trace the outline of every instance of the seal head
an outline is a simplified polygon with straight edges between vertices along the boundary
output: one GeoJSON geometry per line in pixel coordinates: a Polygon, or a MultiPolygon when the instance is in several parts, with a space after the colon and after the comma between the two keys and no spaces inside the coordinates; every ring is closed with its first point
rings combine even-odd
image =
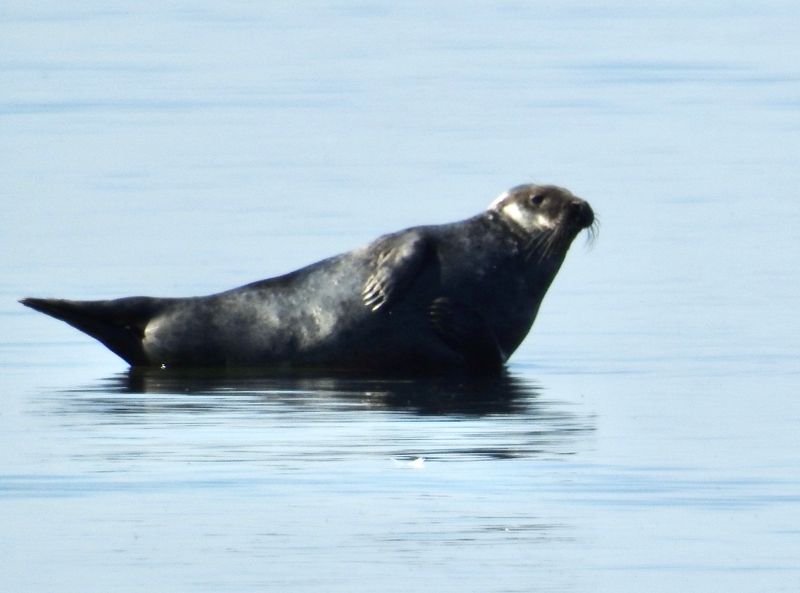
{"type": "Polygon", "coordinates": [[[520,233],[531,235],[550,232],[573,237],[581,230],[594,224],[594,213],[588,203],[572,194],[569,190],[557,186],[547,185],[524,184],[514,187],[497,197],[489,206],[489,211],[497,213],[517,227],[520,233]]]}
{"type": "Polygon", "coordinates": [[[560,264],[573,240],[582,229],[589,229],[593,237],[595,220],[594,212],[587,202],[575,196],[567,189],[551,185],[524,184],[514,187],[497,197],[488,208],[489,216],[498,218],[506,223],[513,234],[523,242],[524,257],[528,260],[544,264],[548,262],[560,264]]]}

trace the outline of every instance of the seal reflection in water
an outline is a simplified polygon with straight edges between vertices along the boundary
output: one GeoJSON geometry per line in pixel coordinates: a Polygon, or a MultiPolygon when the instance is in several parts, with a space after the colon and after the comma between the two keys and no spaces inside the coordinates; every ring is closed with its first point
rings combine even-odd
{"type": "Polygon", "coordinates": [[[267,369],[321,369],[363,371],[443,372],[451,370],[499,370],[529,332],[543,298],[576,235],[594,223],[592,207],[563,188],[529,184],[515,187],[499,196],[484,213],[457,223],[416,227],[380,237],[371,244],[310,265],[291,273],[205,297],[181,298],[134,297],[101,301],[78,301],[26,298],[21,303],[64,321],[95,338],[133,366],[200,367],[258,366],[267,369]]]}

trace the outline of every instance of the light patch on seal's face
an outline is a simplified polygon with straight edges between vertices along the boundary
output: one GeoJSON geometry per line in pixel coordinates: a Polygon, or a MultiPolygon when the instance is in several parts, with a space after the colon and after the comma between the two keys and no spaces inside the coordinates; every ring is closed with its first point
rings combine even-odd
{"type": "Polygon", "coordinates": [[[529,209],[520,205],[520,203],[515,201],[507,206],[505,210],[506,214],[521,226],[527,230],[550,230],[556,227],[556,223],[551,217],[544,213],[540,212],[533,212],[529,209]]]}
{"type": "Polygon", "coordinates": [[[538,212],[521,203],[519,199],[510,198],[509,193],[507,192],[500,196],[490,205],[490,209],[494,210],[513,222],[526,231],[530,232],[555,229],[556,221],[543,212],[538,212]]]}

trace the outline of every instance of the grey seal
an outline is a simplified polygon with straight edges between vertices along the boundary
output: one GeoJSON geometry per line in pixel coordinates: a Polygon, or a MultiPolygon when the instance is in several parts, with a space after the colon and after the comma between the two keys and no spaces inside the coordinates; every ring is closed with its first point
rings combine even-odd
{"type": "Polygon", "coordinates": [[[455,370],[484,371],[501,368],[528,334],[543,299],[577,233],[592,226],[596,217],[588,203],[557,186],[524,184],[502,193],[482,214],[454,223],[413,227],[383,236],[367,245],[283,275],[208,296],[185,298],[133,297],[95,301],[25,298],[20,303],[59,319],[97,339],[132,366],[179,367],[258,367],[271,370],[292,369],[351,371],[407,371],[437,373],[455,370]]]}

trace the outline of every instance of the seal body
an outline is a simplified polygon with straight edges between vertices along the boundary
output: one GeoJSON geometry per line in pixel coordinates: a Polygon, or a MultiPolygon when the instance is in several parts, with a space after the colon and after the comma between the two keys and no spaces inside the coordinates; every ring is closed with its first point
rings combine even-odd
{"type": "Polygon", "coordinates": [[[99,340],[133,366],[195,367],[222,366],[256,366],[273,369],[297,368],[310,369],[438,372],[453,369],[499,369],[528,333],[546,292],[556,274],[575,235],[595,220],[590,206],[567,191],[553,186],[524,185],[512,189],[499,197],[488,210],[470,219],[449,224],[416,227],[383,236],[367,246],[317,262],[291,273],[209,296],[189,298],[134,297],[105,301],[71,301],[51,299],[23,299],[23,304],[61,319],[99,340]]]}

